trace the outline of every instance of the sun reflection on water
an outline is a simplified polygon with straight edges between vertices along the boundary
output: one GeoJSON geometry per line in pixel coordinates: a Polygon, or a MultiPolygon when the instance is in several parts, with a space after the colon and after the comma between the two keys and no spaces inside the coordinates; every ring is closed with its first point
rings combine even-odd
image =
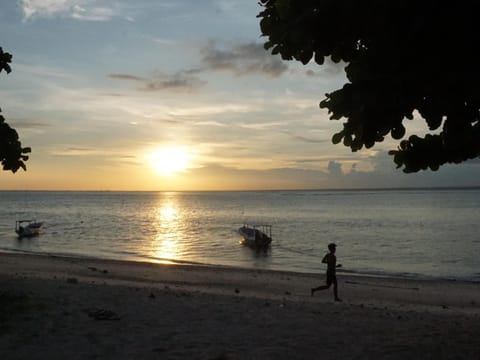
{"type": "Polygon", "coordinates": [[[183,225],[182,215],[178,207],[177,202],[174,196],[169,196],[167,199],[163,198],[159,200],[159,206],[157,207],[155,223],[156,234],[152,241],[152,256],[160,263],[172,263],[172,260],[181,260],[184,246],[181,240],[183,237],[183,225]]]}
{"type": "Polygon", "coordinates": [[[159,209],[159,218],[161,226],[166,227],[168,227],[168,224],[174,221],[176,217],[178,212],[175,206],[171,202],[164,205],[164,206],[159,209]]]}

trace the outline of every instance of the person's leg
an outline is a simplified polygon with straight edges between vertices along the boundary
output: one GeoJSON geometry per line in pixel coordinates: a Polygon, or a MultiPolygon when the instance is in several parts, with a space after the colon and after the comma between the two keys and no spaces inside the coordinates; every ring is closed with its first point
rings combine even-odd
{"type": "Polygon", "coordinates": [[[330,289],[330,285],[323,285],[325,286],[321,286],[314,288],[311,289],[311,295],[313,296],[315,291],[319,291],[328,289],[329,287],[330,289]]]}
{"type": "Polygon", "coordinates": [[[312,288],[311,291],[311,296],[313,296],[315,291],[324,290],[329,289],[331,285],[333,280],[330,274],[327,271],[326,280],[326,285],[317,287],[318,288],[312,288]]]}

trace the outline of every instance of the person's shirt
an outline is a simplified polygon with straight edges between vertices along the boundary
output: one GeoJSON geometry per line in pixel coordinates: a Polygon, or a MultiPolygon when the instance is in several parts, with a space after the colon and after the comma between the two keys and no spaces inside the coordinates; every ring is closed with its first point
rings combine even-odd
{"type": "Polygon", "coordinates": [[[322,261],[322,263],[326,263],[327,265],[327,270],[330,271],[335,271],[336,265],[336,256],[332,253],[327,253],[324,257],[322,261]]]}

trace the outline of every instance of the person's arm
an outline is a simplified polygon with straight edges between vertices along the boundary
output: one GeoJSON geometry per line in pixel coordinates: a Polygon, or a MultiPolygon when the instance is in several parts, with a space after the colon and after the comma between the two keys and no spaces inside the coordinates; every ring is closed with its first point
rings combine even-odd
{"type": "Polygon", "coordinates": [[[328,264],[328,254],[326,254],[322,260],[322,263],[328,264]]]}

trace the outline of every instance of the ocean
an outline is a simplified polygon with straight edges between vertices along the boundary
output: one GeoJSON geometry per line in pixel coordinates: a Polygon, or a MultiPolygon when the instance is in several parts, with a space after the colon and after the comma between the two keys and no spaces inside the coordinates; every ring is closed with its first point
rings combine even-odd
{"type": "Polygon", "coordinates": [[[343,265],[341,271],[348,273],[424,278],[438,278],[480,281],[480,189],[404,189],[400,190],[353,190],[209,192],[100,192],[0,191],[0,251],[90,257],[163,263],[203,264],[324,274],[325,266],[321,261],[330,242],[337,243],[337,261],[343,265]],[[268,223],[272,225],[273,240],[270,249],[259,251],[241,245],[237,229],[245,222],[268,223]],[[19,239],[14,232],[15,220],[34,219],[44,222],[44,233],[35,238],[19,239]]]}

